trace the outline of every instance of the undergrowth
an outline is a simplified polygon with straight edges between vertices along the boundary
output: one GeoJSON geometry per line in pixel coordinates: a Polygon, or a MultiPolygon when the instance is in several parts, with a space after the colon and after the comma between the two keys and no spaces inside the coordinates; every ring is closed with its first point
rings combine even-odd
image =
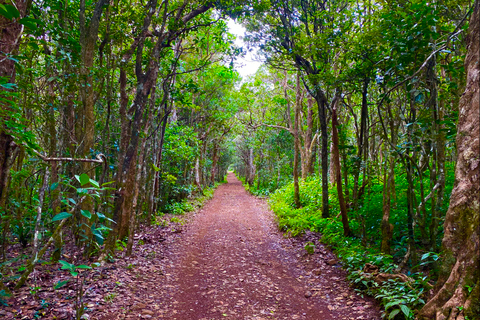
{"type": "Polygon", "coordinates": [[[190,198],[187,198],[180,202],[176,202],[166,205],[164,209],[165,213],[168,213],[176,215],[181,215],[188,212],[191,212],[200,208],[210,199],[213,198],[214,190],[220,185],[226,182],[225,177],[224,180],[220,182],[216,182],[213,186],[205,188],[202,193],[197,194],[197,195],[190,198]]]}

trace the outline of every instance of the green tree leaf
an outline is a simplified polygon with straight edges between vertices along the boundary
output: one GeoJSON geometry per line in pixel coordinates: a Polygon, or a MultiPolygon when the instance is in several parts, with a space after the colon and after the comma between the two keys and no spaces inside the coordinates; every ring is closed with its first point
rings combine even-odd
{"type": "Polygon", "coordinates": [[[92,215],[89,210],[81,210],[81,214],[88,219],[91,219],[92,217],[92,215]]]}
{"type": "Polygon", "coordinates": [[[21,19],[20,18],[19,22],[31,30],[34,31],[37,29],[37,24],[41,22],[40,20],[26,17],[21,19]]]}
{"type": "Polygon", "coordinates": [[[1,5],[0,3],[0,15],[1,15],[8,19],[18,18],[20,17],[20,13],[13,5],[9,4],[1,5]]]}
{"type": "Polygon", "coordinates": [[[63,260],[59,260],[59,263],[63,265],[62,266],[61,269],[66,270],[68,270],[73,271],[75,267],[73,264],[68,263],[68,262],[63,260]]]}
{"type": "Polygon", "coordinates": [[[97,188],[100,188],[100,186],[98,182],[92,179],[89,179],[90,184],[97,188]]]}
{"type": "Polygon", "coordinates": [[[89,183],[90,182],[90,178],[89,177],[87,174],[83,173],[84,174],[81,174],[79,178],[79,182],[80,182],[83,187],[84,185],[89,183]]]}
{"type": "Polygon", "coordinates": [[[55,284],[54,289],[56,290],[62,287],[67,284],[69,280],[63,280],[65,281],[60,281],[55,284]]]}
{"type": "Polygon", "coordinates": [[[72,216],[73,215],[67,212],[62,212],[58,214],[52,219],[52,223],[54,221],[58,221],[68,218],[72,216]]]}
{"type": "Polygon", "coordinates": [[[400,308],[403,313],[404,313],[407,318],[409,317],[411,309],[407,307],[408,306],[402,304],[401,306],[400,304],[400,308]]]}
{"type": "Polygon", "coordinates": [[[75,267],[77,268],[75,269],[91,269],[93,268],[87,265],[79,265],[75,267]]]}
{"type": "Polygon", "coordinates": [[[393,319],[400,311],[400,309],[396,309],[392,311],[389,315],[388,319],[393,319]]]}

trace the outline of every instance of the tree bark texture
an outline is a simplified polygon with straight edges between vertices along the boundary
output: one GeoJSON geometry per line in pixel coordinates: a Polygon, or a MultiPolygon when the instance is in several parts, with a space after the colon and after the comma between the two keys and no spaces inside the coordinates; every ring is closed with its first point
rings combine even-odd
{"type": "Polygon", "coordinates": [[[391,203],[391,197],[392,187],[395,182],[394,179],[394,170],[396,161],[394,157],[388,160],[385,170],[385,176],[383,200],[383,213],[381,225],[382,238],[381,243],[381,252],[385,254],[390,254],[391,246],[391,240],[393,236],[393,224],[390,223],[391,203]]]}
{"type": "Polygon", "coordinates": [[[254,152],[253,147],[250,147],[248,151],[248,168],[247,170],[248,174],[247,181],[249,185],[249,186],[253,186],[253,184],[255,177],[256,171],[254,163],[254,152]]]}
{"type": "Polygon", "coordinates": [[[316,133],[312,138],[313,120],[313,99],[310,95],[308,98],[307,116],[306,119],[307,126],[306,130],[304,134],[304,145],[301,158],[302,162],[302,178],[305,179],[310,175],[312,175],[314,171],[314,153],[315,141],[317,137],[316,133]]]}
{"type": "Polygon", "coordinates": [[[300,111],[302,103],[302,99],[300,87],[300,79],[299,72],[297,72],[296,95],[296,101],[294,115],[294,127],[293,131],[294,139],[294,165],[293,169],[294,187],[294,202],[296,209],[301,207],[300,199],[299,180],[299,172],[298,168],[300,160],[300,148],[299,129],[300,111]]]}
{"type": "Polygon", "coordinates": [[[321,133],[321,168],[322,190],[322,218],[329,218],[329,211],[328,188],[328,135],[327,130],[326,107],[326,102],[321,96],[316,98],[319,114],[319,118],[321,133]]]}
{"type": "MultiPolygon", "coordinates": [[[[83,110],[79,110],[77,116],[83,124],[82,129],[82,138],[81,153],[83,157],[88,158],[94,147],[95,130],[94,99],[95,95],[92,70],[94,64],[95,48],[98,38],[98,33],[100,22],[104,7],[107,3],[107,0],[100,0],[96,3],[92,16],[87,26],[85,14],[86,10],[85,5],[85,0],[80,0],[80,44],[82,48],[81,54],[82,60],[82,65],[80,72],[82,83],[80,89],[80,95],[83,106],[83,110]]],[[[91,228],[91,222],[80,215],[78,215],[83,227],[83,231],[89,238],[92,237],[91,228]]],[[[82,209],[93,213],[94,209],[93,199],[87,198],[82,205],[82,209]]],[[[91,162],[82,162],[82,171],[87,174],[92,168],[91,162]]]]}
{"type": "Polygon", "coordinates": [[[214,141],[213,143],[213,147],[212,164],[210,175],[210,184],[213,185],[215,184],[216,173],[217,165],[220,155],[218,154],[220,153],[219,148],[219,142],[214,141]]]}
{"type": "MultiPolygon", "coordinates": [[[[362,163],[364,154],[367,154],[368,134],[367,119],[368,121],[368,102],[367,98],[369,82],[369,77],[364,79],[362,94],[362,101],[360,131],[358,141],[358,152],[357,161],[354,178],[354,183],[353,196],[354,208],[357,208],[358,201],[360,197],[359,184],[359,178],[362,167],[362,163]]],[[[366,183],[364,178],[363,185],[366,183]]]]}
{"type": "Polygon", "coordinates": [[[434,319],[438,320],[451,319],[477,319],[480,312],[480,304],[479,300],[480,292],[480,240],[479,224],[480,210],[480,118],[480,90],[479,86],[480,76],[479,52],[480,38],[479,1],[476,0],[468,31],[467,42],[468,51],[465,61],[465,69],[467,73],[467,80],[466,87],[459,104],[458,134],[456,140],[458,156],[455,171],[455,180],[444,225],[445,234],[442,243],[444,253],[441,271],[437,287],[438,291],[424,306],[419,315],[420,319],[434,319]]]}
{"type": "MultiPolygon", "coordinates": [[[[31,4],[31,0],[20,0],[15,2],[15,5],[20,14],[19,18],[8,19],[0,14],[0,37],[1,41],[0,58],[0,77],[5,77],[9,83],[15,83],[15,60],[7,58],[10,55],[16,54],[18,50],[20,42],[20,38],[24,27],[17,20],[26,16],[31,4]]],[[[5,124],[8,119],[8,112],[11,106],[6,102],[0,102],[0,108],[3,109],[0,115],[0,210],[5,210],[6,200],[8,192],[8,186],[10,178],[10,169],[13,164],[18,151],[18,147],[13,138],[9,133],[5,124]]],[[[2,5],[6,2],[2,0],[2,5]]]]}
{"type": "Polygon", "coordinates": [[[332,111],[332,137],[333,153],[332,155],[335,168],[335,171],[337,191],[340,208],[344,233],[345,236],[349,236],[351,233],[349,225],[347,210],[342,188],[341,172],[339,150],[339,142],[337,126],[338,126],[337,112],[336,107],[338,104],[340,97],[336,97],[332,111]]]}

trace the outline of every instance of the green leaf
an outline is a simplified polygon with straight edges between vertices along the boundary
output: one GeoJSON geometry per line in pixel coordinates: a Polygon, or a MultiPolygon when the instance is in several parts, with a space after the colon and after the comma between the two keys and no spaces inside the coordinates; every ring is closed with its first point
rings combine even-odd
{"type": "Polygon", "coordinates": [[[52,219],[52,223],[54,221],[56,221],[62,220],[68,218],[72,216],[73,215],[67,212],[62,212],[58,214],[52,219]]]}
{"type": "Polygon", "coordinates": [[[57,282],[57,283],[54,287],[55,291],[56,290],[62,287],[66,284],[67,284],[69,280],[63,280],[65,281],[61,281],[57,282]]]}
{"type": "Polygon", "coordinates": [[[50,188],[50,191],[54,191],[58,186],[58,184],[60,183],[56,182],[52,184],[50,188]]]}
{"type": "Polygon", "coordinates": [[[88,193],[88,189],[84,188],[78,188],[77,191],[78,194],[84,194],[88,193]]]}
{"type": "Polygon", "coordinates": [[[426,252],[428,253],[423,254],[421,258],[421,260],[425,260],[427,258],[431,255],[431,252],[426,252]]]}
{"type": "Polygon", "coordinates": [[[79,182],[80,182],[83,187],[84,185],[89,183],[90,182],[90,178],[89,177],[87,174],[83,173],[84,174],[81,174],[79,178],[79,182]]]}
{"type": "Polygon", "coordinates": [[[5,88],[9,90],[13,90],[17,88],[17,85],[14,83],[3,83],[5,84],[1,84],[0,86],[5,88]]]}
{"type": "Polygon", "coordinates": [[[400,305],[400,308],[403,313],[404,313],[407,318],[409,317],[410,313],[410,309],[405,305],[400,305]]]}
{"type": "Polygon", "coordinates": [[[21,19],[20,18],[19,22],[28,28],[33,31],[37,29],[37,24],[41,22],[40,20],[26,17],[21,19]]]}
{"type": "Polygon", "coordinates": [[[90,184],[97,188],[100,188],[100,186],[98,182],[92,179],[89,179],[90,184]]]}
{"type": "Polygon", "coordinates": [[[396,309],[390,313],[388,319],[393,319],[400,311],[400,309],[396,309]]]}
{"type": "Polygon", "coordinates": [[[97,215],[101,221],[105,219],[111,222],[116,223],[113,219],[106,217],[103,213],[97,212],[96,213],[97,215]]]}
{"type": "Polygon", "coordinates": [[[59,260],[59,263],[63,265],[62,266],[61,269],[66,270],[68,270],[73,271],[75,267],[74,265],[67,262],[63,260],[59,260]]]}
{"type": "Polygon", "coordinates": [[[77,268],[75,269],[91,269],[93,268],[87,265],[79,265],[75,267],[77,268]]]}
{"type": "Polygon", "coordinates": [[[103,245],[104,241],[104,238],[100,229],[101,228],[95,228],[93,224],[91,228],[92,233],[94,236],[96,241],[99,245],[103,245]]]}
{"type": "Polygon", "coordinates": [[[20,13],[13,5],[9,4],[4,4],[6,5],[0,5],[0,15],[1,15],[11,20],[11,19],[20,17],[20,13]]]}
{"type": "Polygon", "coordinates": [[[81,210],[81,214],[88,219],[91,219],[92,215],[89,210],[81,210]]]}
{"type": "Polygon", "coordinates": [[[93,231],[92,229],[92,232],[95,236],[96,237],[101,240],[104,240],[104,238],[101,232],[102,231],[98,229],[94,229],[93,231]]]}
{"type": "Polygon", "coordinates": [[[159,168],[153,164],[152,163],[153,168],[156,172],[160,171],[160,168],[159,168]]]}

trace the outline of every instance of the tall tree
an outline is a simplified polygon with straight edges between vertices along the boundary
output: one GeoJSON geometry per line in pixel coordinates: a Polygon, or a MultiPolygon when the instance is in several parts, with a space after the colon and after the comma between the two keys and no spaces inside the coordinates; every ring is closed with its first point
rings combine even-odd
{"type": "Polygon", "coordinates": [[[423,308],[420,313],[420,319],[458,319],[477,318],[480,313],[480,172],[480,45],[480,2],[476,0],[468,31],[467,42],[468,51],[465,60],[465,69],[467,73],[467,80],[466,87],[459,104],[458,134],[456,139],[458,156],[455,171],[455,179],[454,188],[451,195],[449,208],[446,215],[444,227],[445,232],[442,244],[444,253],[440,278],[437,284],[439,289],[433,297],[423,308]]]}
{"type": "Polygon", "coordinates": [[[20,44],[21,37],[24,27],[19,21],[26,16],[29,10],[31,4],[31,0],[22,0],[14,2],[9,0],[1,0],[2,7],[6,10],[0,14],[0,42],[1,46],[0,55],[0,78],[1,90],[7,90],[1,93],[0,109],[0,210],[4,210],[5,207],[11,168],[18,152],[18,146],[13,137],[9,124],[12,120],[17,121],[20,119],[12,119],[12,115],[14,111],[10,97],[6,93],[10,92],[14,89],[16,70],[13,56],[17,54],[20,44]],[[3,99],[3,95],[8,99],[3,99]]]}

